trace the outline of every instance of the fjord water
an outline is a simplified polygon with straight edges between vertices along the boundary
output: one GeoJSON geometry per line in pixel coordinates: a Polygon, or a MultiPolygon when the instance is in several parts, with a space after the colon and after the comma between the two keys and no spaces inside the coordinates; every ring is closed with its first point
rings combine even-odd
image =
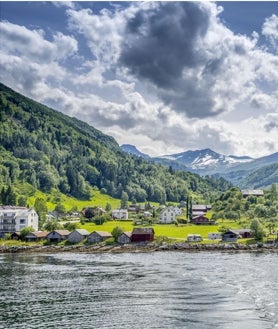
{"type": "Polygon", "coordinates": [[[35,254],[0,254],[0,329],[21,328],[63,328],[72,329],[107,328],[136,329],[148,328],[153,329],[173,329],[177,328],[200,329],[218,328],[225,329],[257,329],[278,328],[278,255],[274,253],[209,253],[158,252],[154,253],[95,254],[81,253],[35,254]]]}

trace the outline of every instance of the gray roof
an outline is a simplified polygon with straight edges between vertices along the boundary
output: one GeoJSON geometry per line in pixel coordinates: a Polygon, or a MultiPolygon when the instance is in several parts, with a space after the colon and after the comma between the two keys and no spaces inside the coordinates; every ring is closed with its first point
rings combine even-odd
{"type": "Polygon", "coordinates": [[[95,233],[97,233],[99,236],[104,237],[112,237],[111,233],[104,231],[94,231],[91,233],[89,234],[91,235],[95,233]]]}
{"type": "Polygon", "coordinates": [[[134,228],[132,232],[132,234],[154,234],[154,229],[152,228],[134,228]]]}
{"type": "Polygon", "coordinates": [[[88,236],[90,233],[85,229],[76,229],[72,232],[70,233],[73,233],[75,231],[84,236],[88,236]]]}

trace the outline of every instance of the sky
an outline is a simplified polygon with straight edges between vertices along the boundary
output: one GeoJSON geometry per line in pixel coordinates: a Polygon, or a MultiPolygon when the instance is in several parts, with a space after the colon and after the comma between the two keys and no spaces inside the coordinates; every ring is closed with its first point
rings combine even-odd
{"type": "Polygon", "coordinates": [[[155,1],[133,2],[67,2],[31,1],[10,2],[0,1],[0,81],[19,92],[68,115],[86,122],[104,133],[114,137],[118,143],[135,145],[139,150],[152,156],[157,156],[207,148],[226,155],[247,155],[255,158],[278,152],[278,2],[254,1],[217,2],[181,1],[159,2],[155,1]]]}

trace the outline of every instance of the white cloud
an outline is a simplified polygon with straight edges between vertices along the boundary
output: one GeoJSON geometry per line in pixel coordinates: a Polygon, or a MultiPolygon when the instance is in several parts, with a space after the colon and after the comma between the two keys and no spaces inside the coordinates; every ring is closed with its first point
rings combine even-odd
{"type": "Polygon", "coordinates": [[[277,17],[274,13],[271,17],[266,18],[262,28],[262,34],[270,41],[271,45],[276,51],[277,53],[278,49],[278,15],[277,17]]]}
{"type": "MultiPolygon", "coordinates": [[[[259,36],[256,32],[252,37],[236,35],[218,19],[222,9],[215,3],[179,3],[135,2],[124,7],[116,7],[113,11],[103,10],[98,13],[88,9],[78,9],[68,4],[66,10],[70,35],[56,31],[49,38],[43,30],[36,30],[7,22],[0,22],[1,41],[6,45],[0,49],[0,71],[3,82],[32,97],[72,116],[76,116],[106,133],[113,135],[121,143],[133,143],[141,150],[152,155],[159,155],[192,149],[209,147],[219,152],[259,156],[269,152],[277,139],[277,107],[278,56],[258,46],[259,36]],[[81,37],[92,53],[85,59],[77,40],[81,37]]],[[[274,14],[263,26],[264,35],[277,42],[275,26],[277,18],[274,14]]]]}
{"type": "Polygon", "coordinates": [[[53,36],[53,42],[47,41],[42,30],[30,30],[25,27],[7,22],[0,22],[1,43],[6,47],[2,47],[2,51],[23,58],[28,58],[28,59],[38,63],[48,63],[71,56],[78,51],[77,42],[72,36],[66,36],[59,32],[53,36]]]}
{"type": "Polygon", "coordinates": [[[74,9],[76,6],[74,2],[70,1],[52,1],[52,4],[59,8],[65,7],[68,8],[74,9]]]}

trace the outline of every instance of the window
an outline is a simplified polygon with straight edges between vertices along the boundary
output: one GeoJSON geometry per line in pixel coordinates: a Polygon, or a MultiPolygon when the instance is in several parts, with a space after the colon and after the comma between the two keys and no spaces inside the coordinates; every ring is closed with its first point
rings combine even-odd
{"type": "Polygon", "coordinates": [[[25,219],[20,219],[20,224],[25,224],[25,219]]]}

